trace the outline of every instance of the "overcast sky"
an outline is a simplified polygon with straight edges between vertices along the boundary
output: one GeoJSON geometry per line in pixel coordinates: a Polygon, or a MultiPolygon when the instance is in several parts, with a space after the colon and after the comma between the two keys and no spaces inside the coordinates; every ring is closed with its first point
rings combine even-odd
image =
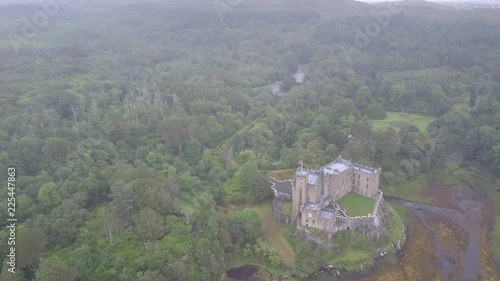
{"type": "MultiPolygon", "coordinates": [[[[500,0],[426,0],[429,2],[435,2],[439,3],[448,2],[464,2],[485,3],[499,3],[500,5],[500,0]]],[[[355,0],[357,1],[371,3],[383,2],[394,1],[401,1],[399,0],[355,0]]]]}
{"type": "MultiPolygon", "coordinates": [[[[62,3],[75,2],[73,3],[83,2],[87,0],[0,0],[0,4],[11,4],[15,3],[22,4],[35,2],[50,1],[57,1],[58,3],[62,3]]],[[[464,2],[485,3],[499,3],[500,5],[500,0],[427,0],[430,2],[464,2]]],[[[354,0],[357,1],[371,3],[383,2],[394,1],[401,1],[399,0],[354,0]]]]}

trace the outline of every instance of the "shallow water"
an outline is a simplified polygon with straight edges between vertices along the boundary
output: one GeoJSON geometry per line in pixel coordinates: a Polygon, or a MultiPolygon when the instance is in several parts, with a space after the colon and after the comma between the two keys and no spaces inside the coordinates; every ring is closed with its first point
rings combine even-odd
{"type": "Polygon", "coordinates": [[[250,281],[258,272],[258,267],[250,265],[246,265],[238,268],[234,268],[226,272],[227,278],[228,276],[228,281],[250,281]]]}

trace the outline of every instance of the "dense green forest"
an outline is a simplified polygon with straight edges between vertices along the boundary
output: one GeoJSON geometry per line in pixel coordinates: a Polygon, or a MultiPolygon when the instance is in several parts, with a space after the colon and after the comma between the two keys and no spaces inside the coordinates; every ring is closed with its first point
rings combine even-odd
{"type": "MultiPolygon", "coordinates": [[[[20,34],[22,17],[30,17],[40,9],[37,5],[0,7],[0,182],[7,183],[7,167],[16,167],[17,239],[17,274],[8,273],[5,261],[0,280],[166,280],[171,281],[220,280],[233,257],[248,255],[279,268],[281,261],[275,250],[259,239],[260,218],[253,210],[223,211],[226,205],[259,202],[271,197],[267,180],[258,171],[291,168],[302,158],[308,168],[323,164],[338,156],[383,168],[382,186],[398,184],[439,167],[450,153],[462,148],[465,158],[500,173],[500,28],[477,22],[437,22],[396,14],[366,48],[358,49],[355,43],[356,29],[373,20],[369,15],[324,19],[317,12],[288,9],[251,10],[236,7],[220,19],[212,8],[175,8],[139,6],[64,8],[32,37],[12,43],[12,33],[20,34]],[[407,112],[435,118],[425,131],[411,125],[388,126],[374,130],[372,120],[386,118],[386,112],[407,112]],[[292,75],[298,65],[305,65],[305,83],[296,83],[292,75]],[[278,80],[286,94],[278,97],[266,85],[278,80]]],[[[297,250],[295,267],[283,269],[296,276],[305,277],[323,263],[321,253],[302,247],[297,250]]],[[[6,203],[0,204],[0,237],[8,237],[6,203]]],[[[8,254],[7,244],[0,244],[0,257],[8,254]]],[[[7,198],[7,188],[1,188],[0,198],[7,198]]]]}

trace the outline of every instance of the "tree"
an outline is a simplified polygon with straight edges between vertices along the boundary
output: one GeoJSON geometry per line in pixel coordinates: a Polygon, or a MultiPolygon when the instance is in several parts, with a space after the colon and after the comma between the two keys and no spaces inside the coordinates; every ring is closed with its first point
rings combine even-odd
{"type": "Polygon", "coordinates": [[[404,81],[392,86],[391,89],[391,96],[390,100],[393,105],[400,108],[402,113],[403,111],[404,113],[404,108],[409,105],[412,98],[411,92],[408,90],[406,85],[404,81]]]}
{"type": "Polygon", "coordinates": [[[52,208],[61,204],[61,203],[68,195],[68,191],[63,188],[62,186],[57,184],[53,182],[51,182],[44,184],[38,191],[38,198],[39,202],[48,208],[52,208]]]}
{"type": "Polygon", "coordinates": [[[36,219],[38,221],[36,225],[43,228],[49,247],[52,247],[56,245],[63,247],[72,244],[78,236],[80,228],[87,222],[90,217],[90,213],[86,210],[81,208],[71,199],[64,199],[59,206],[53,209],[48,216],[37,216],[36,219]]]}
{"type": "Polygon", "coordinates": [[[247,192],[255,182],[256,178],[258,174],[258,168],[256,163],[254,162],[247,162],[242,165],[238,171],[238,178],[243,191],[247,192]]]}
{"type": "Polygon", "coordinates": [[[371,121],[365,118],[361,118],[353,123],[351,126],[351,130],[350,131],[353,138],[360,141],[363,145],[367,145],[371,142],[372,136],[372,126],[371,121]]]}
{"type": "Polygon", "coordinates": [[[163,218],[156,212],[152,208],[147,207],[141,210],[134,219],[136,231],[141,240],[149,241],[153,241],[157,240],[161,238],[165,235],[167,231],[167,227],[163,218]]]}
{"type": "Polygon", "coordinates": [[[360,113],[353,100],[349,99],[341,99],[337,101],[332,105],[335,114],[339,117],[350,116],[359,117],[360,113]]]}
{"type": "Polygon", "coordinates": [[[372,102],[373,98],[373,97],[370,90],[369,89],[366,85],[364,85],[359,88],[357,93],[354,98],[357,107],[361,110],[365,109],[367,111],[366,107],[372,102]]]}
{"type": "Polygon", "coordinates": [[[308,164],[312,165],[313,167],[324,163],[324,148],[318,140],[311,140],[311,141],[307,143],[307,146],[303,153],[303,155],[308,164]]]}
{"type": "Polygon", "coordinates": [[[387,118],[387,115],[385,110],[381,104],[379,103],[372,103],[366,108],[365,112],[368,117],[373,120],[382,120],[387,118]]]}
{"type": "Polygon", "coordinates": [[[180,118],[175,116],[171,116],[165,120],[158,123],[156,131],[158,136],[160,140],[164,142],[170,146],[177,149],[178,155],[182,156],[183,154],[182,145],[183,147],[184,142],[188,135],[188,123],[184,118],[180,118]]]}
{"type": "Polygon", "coordinates": [[[73,149],[72,143],[64,139],[60,138],[48,138],[45,143],[45,145],[42,149],[43,156],[42,158],[45,168],[49,173],[54,174],[57,170],[59,168],[64,165],[65,160],[67,155],[71,153],[73,149]]]}
{"type": "Polygon", "coordinates": [[[401,147],[401,137],[393,127],[387,127],[383,129],[376,131],[374,137],[374,141],[376,152],[381,158],[378,162],[385,162],[391,157],[397,154],[401,147]]]}
{"type": "Polygon", "coordinates": [[[130,223],[132,214],[138,210],[139,204],[139,196],[133,188],[131,184],[119,180],[112,185],[111,190],[111,196],[113,199],[112,204],[116,209],[120,217],[123,221],[126,224],[130,223]]]}
{"type": "Polygon", "coordinates": [[[43,258],[41,262],[39,267],[35,275],[35,281],[76,281],[80,276],[79,272],[75,268],[67,266],[64,261],[57,257],[51,257],[47,258],[43,258]]]}
{"type": "Polygon", "coordinates": [[[266,177],[260,174],[255,178],[255,180],[248,190],[250,197],[253,202],[261,202],[269,198],[273,195],[271,188],[271,184],[267,179],[266,177]]]}
{"type": "Polygon", "coordinates": [[[117,207],[108,207],[110,208],[103,209],[100,214],[101,216],[101,221],[105,232],[108,237],[111,244],[113,244],[114,240],[114,237],[117,233],[120,230],[125,226],[124,222],[117,213],[116,208],[117,207]]]}
{"type": "Polygon", "coordinates": [[[4,259],[2,270],[0,276],[0,280],[5,281],[23,281],[25,280],[23,271],[19,269],[16,269],[14,273],[10,272],[9,269],[11,268],[9,264],[7,263],[7,259],[4,259]]]}
{"type": "Polygon", "coordinates": [[[36,228],[26,229],[22,228],[18,233],[17,238],[17,255],[18,267],[21,269],[26,267],[35,272],[43,253],[47,244],[47,241],[43,232],[40,228],[36,228]]]}
{"type": "Polygon", "coordinates": [[[232,241],[236,244],[242,246],[248,243],[253,244],[259,236],[260,230],[260,226],[262,221],[258,213],[253,210],[245,208],[244,210],[235,212],[231,214],[229,221],[229,231],[231,235],[232,241]]]}
{"type": "Polygon", "coordinates": [[[164,276],[158,271],[148,271],[150,270],[143,272],[139,272],[137,275],[137,279],[134,280],[138,281],[170,281],[170,279],[164,276]]]}

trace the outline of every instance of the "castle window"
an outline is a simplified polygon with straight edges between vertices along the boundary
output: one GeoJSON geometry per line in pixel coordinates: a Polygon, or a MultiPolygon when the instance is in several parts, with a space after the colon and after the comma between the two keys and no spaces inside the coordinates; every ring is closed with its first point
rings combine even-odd
{"type": "Polygon", "coordinates": [[[308,219],[306,219],[306,224],[308,221],[308,219]]]}
{"type": "Polygon", "coordinates": [[[312,223],[315,224],[315,220],[313,220],[312,223]]]}
{"type": "Polygon", "coordinates": [[[312,213],[308,213],[308,217],[311,218],[312,218],[312,213]]]}
{"type": "Polygon", "coordinates": [[[360,175],[358,175],[358,179],[360,179],[360,175]]]}

